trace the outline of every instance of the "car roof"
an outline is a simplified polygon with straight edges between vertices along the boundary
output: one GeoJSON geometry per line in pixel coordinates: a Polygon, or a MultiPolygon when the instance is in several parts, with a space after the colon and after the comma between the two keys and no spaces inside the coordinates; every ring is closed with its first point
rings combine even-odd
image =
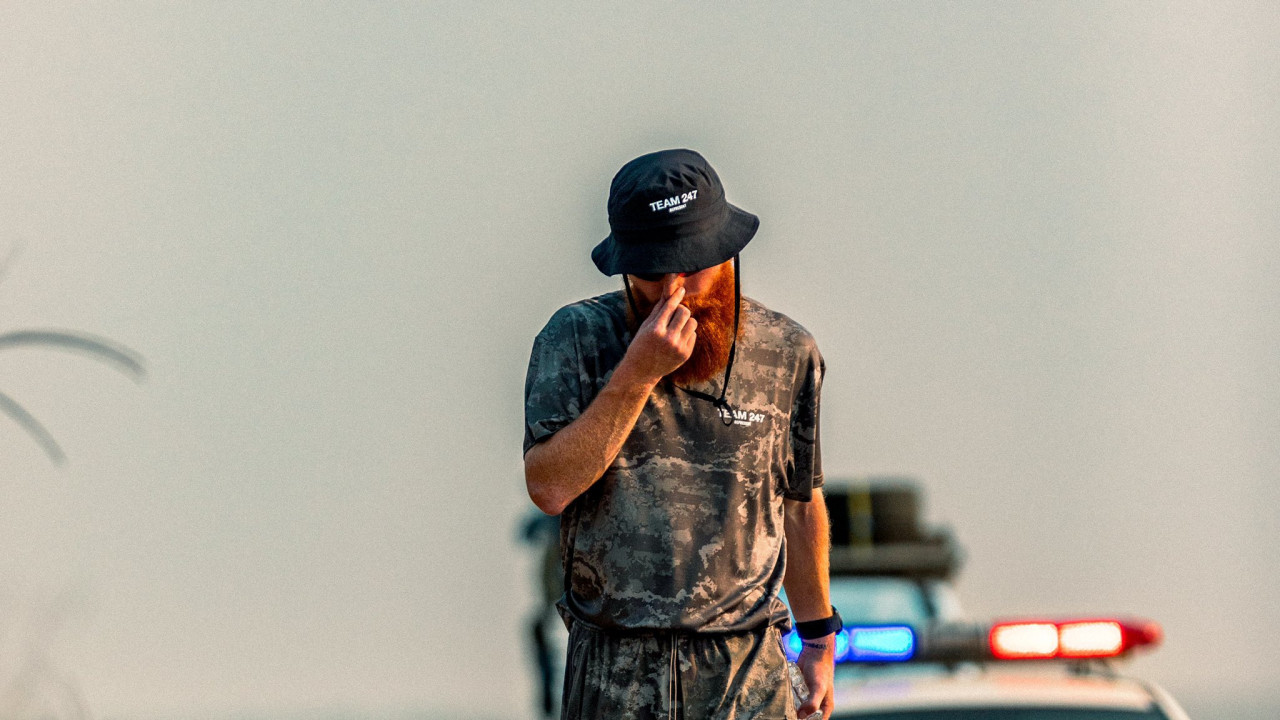
{"type": "Polygon", "coordinates": [[[892,673],[882,676],[837,675],[835,682],[835,707],[842,712],[969,707],[1083,707],[1141,711],[1149,709],[1155,702],[1151,691],[1139,681],[1116,677],[973,670],[919,675],[892,673]]]}

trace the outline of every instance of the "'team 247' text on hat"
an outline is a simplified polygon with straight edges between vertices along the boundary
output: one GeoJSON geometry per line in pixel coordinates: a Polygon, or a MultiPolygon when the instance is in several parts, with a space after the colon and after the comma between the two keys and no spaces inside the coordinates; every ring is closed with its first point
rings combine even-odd
{"type": "Polygon", "coordinates": [[[698,190],[692,190],[679,195],[662,200],[650,203],[651,210],[655,212],[666,208],[670,212],[675,212],[684,209],[689,201],[696,199],[698,190]]]}

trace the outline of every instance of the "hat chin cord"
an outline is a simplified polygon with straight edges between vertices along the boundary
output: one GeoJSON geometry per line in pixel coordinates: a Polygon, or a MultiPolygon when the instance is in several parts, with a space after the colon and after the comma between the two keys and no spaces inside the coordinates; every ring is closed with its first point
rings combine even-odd
{"type": "MultiPolygon", "coordinates": [[[[712,403],[720,412],[722,423],[727,426],[732,426],[735,421],[733,408],[726,398],[731,373],[735,358],[741,311],[741,286],[740,255],[734,254],[734,279],[735,309],[732,340],[724,375],[721,392],[718,398],[705,393],[671,384],[675,388],[695,397],[712,403]]],[[[638,307],[633,295],[628,275],[624,273],[623,280],[629,304],[633,315],[639,320],[638,307]]]]}

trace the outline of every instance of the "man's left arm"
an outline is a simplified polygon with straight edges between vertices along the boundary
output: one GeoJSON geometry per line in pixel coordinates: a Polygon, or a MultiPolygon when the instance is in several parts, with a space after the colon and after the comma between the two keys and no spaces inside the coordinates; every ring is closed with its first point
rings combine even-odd
{"type": "MultiPolygon", "coordinates": [[[[811,501],[785,500],[786,568],[784,586],[796,623],[824,619],[832,614],[829,590],[829,523],[821,488],[813,488],[811,501]]],[[[799,709],[798,717],[805,718],[820,710],[825,718],[830,718],[834,703],[833,679],[834,673],[834,634],[822,638],[805,640],[797,662],[809,688],[810,696],[799,709]]]]}

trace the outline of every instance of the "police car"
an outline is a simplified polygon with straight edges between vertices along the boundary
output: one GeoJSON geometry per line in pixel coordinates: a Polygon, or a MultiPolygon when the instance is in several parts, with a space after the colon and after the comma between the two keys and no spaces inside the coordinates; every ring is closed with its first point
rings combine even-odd
{"type": "MultiPolygon", "coordinates": [[[[1166,692],[1154,684],[1123,677],[1115,670],[1115,663],[1133,653],[1154,648],[1163,637],[1158,625],[1147,620],[1115,617],[1037,618],[978,623],[965,621],[951,584],[962,562],[962,553],[949,530],[926,527],[921,522],[919,485],[908,478],[871,478],[866,480],[829,483],[824,491],[832,525],[831,598],[846,619],[846,627],[836,638],[835,710],[831,720],[1048,720],[1187,720],[1186,714],[1166,692]]],[[[793,660],[800,652],[801,639],[793,632],[783,638],[788,657],[793,660]]]]}

